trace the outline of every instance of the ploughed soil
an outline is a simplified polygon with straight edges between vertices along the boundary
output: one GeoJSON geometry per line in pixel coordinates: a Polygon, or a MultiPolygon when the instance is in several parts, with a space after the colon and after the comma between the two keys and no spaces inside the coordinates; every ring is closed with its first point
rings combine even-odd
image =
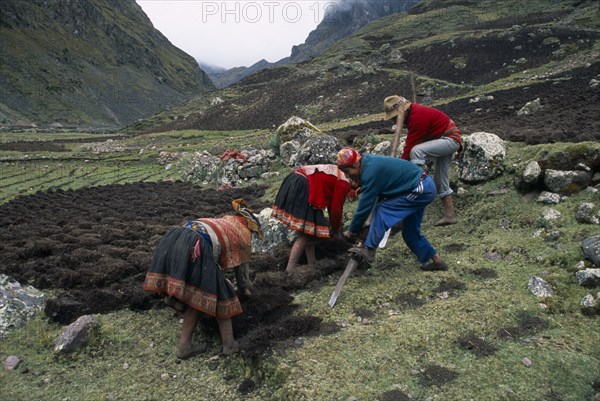
{"type": "MultiPolygon", "coordinates": [[[[45,313],[51,320],[67,325],[83,314],[112,312],[120,309],[143,310],[165,307],[161,298],[143,290],[145,274],[151,263],[155,247],[167,229],[191,218],[202,217],[217,217],[232,213],[231,201],[242,196],[256,213],[269,205],[259,202],[265,188],[256,186],[219,191],[200,188],[189,183],[163,182],[105,186],[71,191],[56,190],[19,198],[0,206],[0,272],[13,277],[22,284],[29,284],[49,293],[45,313]]],[[[293,292],[301,288],[318,288],[330,274],[345,267],[348,244],[329,242],[316,248],[321,263],[318,270],[304,267],[290,277],[284,273],[289,249],[281,245],[273,251],[253,255],[251,262],[251,276],[254,286],[253,296],[240,299],[245,313],[234,318],[234,330],[244,349],[252,353],[268,348],[274,343],[292,342],[300,336],[331,333],[338,330],[311,316],[291,316],[293,292]]],[[[214,319],[205,319],[205,325],[209,330],[214,319]]],[[[236,280],[231,273],[232,284],[236,280]]]]}

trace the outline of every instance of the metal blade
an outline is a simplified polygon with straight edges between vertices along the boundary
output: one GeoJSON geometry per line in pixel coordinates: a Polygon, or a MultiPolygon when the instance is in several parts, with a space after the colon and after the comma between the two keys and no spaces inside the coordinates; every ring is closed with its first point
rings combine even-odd
{"type": "Polygon", "coordinates": [[[347,279],[358,266],[359,262],[351,257],[342,275],[339,279],[333,292],[328,303],[330,307],[334,307],[335,303],[347,279]]]}

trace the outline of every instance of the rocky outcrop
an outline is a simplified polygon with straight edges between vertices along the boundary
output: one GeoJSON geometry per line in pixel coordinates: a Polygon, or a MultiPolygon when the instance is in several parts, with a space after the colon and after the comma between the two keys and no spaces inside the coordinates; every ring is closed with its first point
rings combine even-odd
{"type": "MultiPolygon", "coordinates": [[[[597,147],[586,144],[569,145],[566,149],[540,159],[520,162],[512,166],[514,173],[514,186],[522,192],[537,191],[542,191],[539,200],[545,203],[557,203],[565,196],[577,193],[588,188],[593,191],[598,184],[598,171],[600,167],[597,147]]],[[[593,224],[596,218],[583,207],[579,213],[578,221],[586,220],[593,224]]]]}
{"type": "Polygon", "coordinates": [[[31,319],[42,311],[46,300],[46,296],[42,292],[31,286],[26,285],[22,285],[11,277],[0,273],[0,342],[5,334],[12,330],[18,329],[23,326],[31,319]]]}

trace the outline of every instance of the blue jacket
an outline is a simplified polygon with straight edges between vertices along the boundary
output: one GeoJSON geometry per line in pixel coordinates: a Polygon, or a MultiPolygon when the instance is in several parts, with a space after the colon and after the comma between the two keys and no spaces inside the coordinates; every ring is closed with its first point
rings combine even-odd
{"type": "Polygon", "coordinates": [[[423,170],[415,164],[403,159],[369,154],[364,154],[361,160],[361,174],[360,172],[361,184],[360,200],[349,227],[349,231],[357,234],[361,232],[364,224],[371,212],[377,201],[382,198],[389,198],[399,196],[410,192],[418,185],[423,170]]]}

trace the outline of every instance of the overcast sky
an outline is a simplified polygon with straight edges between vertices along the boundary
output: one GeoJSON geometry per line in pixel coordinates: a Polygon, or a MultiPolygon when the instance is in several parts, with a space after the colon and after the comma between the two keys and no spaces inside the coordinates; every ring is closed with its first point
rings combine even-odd
{"type": "Polygon", "coordinates": [[[293,1],[281,0],[277,1],[227,0],[210,1],[204,0],[136,0],[158,30],[169,39],[171,43],[201,62],[211,65],[229,68],[240,66],[248,67],[264,58],[271,63],[289,56],[293,45],[302,44],[323,18],[324,14],[336,6],[336,0],[299,0],[293,1]]]}

